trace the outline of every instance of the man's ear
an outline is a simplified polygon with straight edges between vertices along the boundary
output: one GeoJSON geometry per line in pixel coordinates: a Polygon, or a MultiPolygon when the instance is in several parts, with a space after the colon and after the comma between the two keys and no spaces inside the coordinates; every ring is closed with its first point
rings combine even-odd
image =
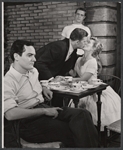
{"type": "Polygon", "coordinates": [[[75,40],[74,43],[75,47],[78,48],[79,44],[79,40],[75,40]]]}
{"type": "Polygon", "coordinates": [[[76,42],[76,46],[77,45],[79,44],[79,40],[74,41],[76,42]]]}
{"type": "Polygon", "coordinates": [[[19,54],[15,53],[14,54],[14,58],[17,62],[19,58],[19,54]]]}

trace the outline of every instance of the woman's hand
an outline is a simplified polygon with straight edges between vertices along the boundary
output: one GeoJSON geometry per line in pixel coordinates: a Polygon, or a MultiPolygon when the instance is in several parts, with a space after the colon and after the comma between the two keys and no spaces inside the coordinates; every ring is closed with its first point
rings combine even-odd
{"type": "Polygon", "coordinates": [[[58,107],[55,107],[51,108],[47,108],[44,110],[44,114],[48,116],[53,116],[53,120],[54,119],[58,116],[59,112],[57,111],[62,111],[63,109],[58,107]]]}
{"type": "Polygon", "coordinates": [[[53,96],[53,92],[48,89],[47,87],[42,87],[42,91],[46,101],[50,101],[51,100],[53,96]]]}
{"type": "Polygon", "coordinates": [[[65,80],[64,76],[57,76],[51,81],[56,82],[65,81],[65,80]]]}
{"type": "Polygon", "coordinates": [[[69,72],[69,73],[72,77],[76,77],[76,72],[75,71],[71,69],[69,72]]]}

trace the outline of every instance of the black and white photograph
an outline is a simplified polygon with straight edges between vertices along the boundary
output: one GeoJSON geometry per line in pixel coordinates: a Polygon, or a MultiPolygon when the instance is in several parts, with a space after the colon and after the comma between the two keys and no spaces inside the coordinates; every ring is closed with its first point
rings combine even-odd
{"type": "Polygon", "coordinates": [[[9,1],[1,2],[2,22],[1,28],[2,30],[2,54],[2,100],[1,104],[2,112],[2,148],[117,148],[122,148],[121,137],[121,77],[121,21],[121,2],[115,1],[94,1],[37,1],[33,2],[31,1],[9,1]]]}

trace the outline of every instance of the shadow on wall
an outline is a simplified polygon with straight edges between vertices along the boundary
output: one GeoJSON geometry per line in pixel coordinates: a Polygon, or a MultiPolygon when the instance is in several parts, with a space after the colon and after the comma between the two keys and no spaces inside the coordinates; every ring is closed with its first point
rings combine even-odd
{"type": "Polygon", "coordinates": [[[7,9],[5,5],[4,8],[4,76],[8,70],[10,66],[9,54],[8,53],[9,51],[8,46],[8,42],[7,44],[8,40],[7,35],[10,33],[9,28],[10,21],[9,23],[8,18],[8,17],[5,12],[6,12],[6,8],[7,9]]]}
{"type": "MultiPolygon", "coordinates": [[[[90,22],[91,19],[91,24],[94,17],[95,11],[93,10],[91,11],[90,9],[88,14],[88,10],[86,10],[86,15],[85,22],[87,26],[90,22]]],[[[93,35],[92,34],[92,36],[93,36],[93,35]]]]}
{"type": "Polygon", "coordinates": [[[11,63],[9,59],[9,56],[6,56],[4,59],[4,76],[9,69],[11,63]]]}

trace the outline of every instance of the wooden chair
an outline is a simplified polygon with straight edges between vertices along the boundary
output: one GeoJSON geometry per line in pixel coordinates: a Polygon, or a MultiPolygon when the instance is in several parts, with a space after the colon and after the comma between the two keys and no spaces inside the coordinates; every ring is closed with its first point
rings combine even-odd
{"type": "Polygon", "coordinates": [[[4,116],[4,148],[16,148],[14,147],[18,148],[16,147],[20,148],[18,147],[27,148],[60,148],[64,147],[64,144],[63,143],[58,141],[56,142],[40,143],[32,143],[28,142],[21,138],[20,137],[19,130],[20,122],[19,120],[13,121],[8,121],[4,116]]]}
{"type": "Polygon", "coordinates": [[[99,74],[98,77],[99,79],[103,80],[103,82],[108,84],[109,85],[114,89],[116,93],[120,95],[121,93],[120,94],[121,90],[121,79],[118,77],[114,75],[103,74],[99,74]]]}
{"type": "Polygon", "coordinates": [[[56,142],[42,143],[30,143],[26,141],[21,138],[20,141],[20,142],[22,146],[22,148],[60,148],[60,147],[62,143],[60,142],[56,142]]]}
{"type": "Polygon", "coordinates": [[[109,125],[104,127],[104,147],[120,147],[120,142],[121,144],[120,140],[121,142],[121,120],[118,120],[109,125]]]}
{"type": "MultiPolygon", "coordinates": [[[[112,147],[114,145],[114,147],[120,147],[121,139],[120,140],[121,132],[121,120],[118,120],[109,125],[104,127],[104,147],[112,147]],[[111,145],[112,143],[112,146],[111,145]]],[[[99,77],[104,82],[110,85],[114,90],[117,94],[121,95],[121,79],[119,77],[112,75],[100,74],[99,77]]]]}

